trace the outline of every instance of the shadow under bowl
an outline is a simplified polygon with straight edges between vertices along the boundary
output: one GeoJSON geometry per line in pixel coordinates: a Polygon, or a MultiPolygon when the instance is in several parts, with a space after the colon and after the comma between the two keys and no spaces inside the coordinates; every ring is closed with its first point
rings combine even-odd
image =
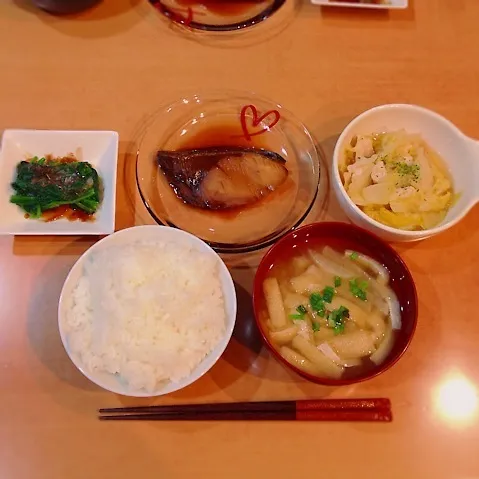
{"type": "Polygon", "coordinates": [[[417,294],[413,278],[406,265],[397,253],[387,244],[378,237],[355,225],[337,222],[322,222],[304,226],[288,234],[275,244],[266,254],[260,264],[256,273],[253,288],[253,303],[255,319],[264,341],[277,359],[299,375],[313,382],[324,385],[337,386],[355,383],[370,379],[384,372],[393,366],[405,352],[413,337],[416,327],[418,311],[418,303],[417,294]],[[270,274],[270,270],[274,265],[287,261],[308,244],[315,245],[321,244],[330,246],[341,250],[350,249],[369,256],[387,268],[390,275],[390,286],[397,296],[400,307],[402,324],[401,329],[397,330],[394,344],[391,351],[384,362],[353,377],[335,379],[311,375],[297,368],[285,360],[279,353],[268,337],[262,318],[262,314],[266,309],[265,300],[263,292],[263,282],[270,274]]]}

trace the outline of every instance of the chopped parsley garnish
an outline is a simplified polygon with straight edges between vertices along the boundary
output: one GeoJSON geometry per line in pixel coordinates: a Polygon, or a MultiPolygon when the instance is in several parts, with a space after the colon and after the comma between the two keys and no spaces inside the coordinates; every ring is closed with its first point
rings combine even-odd
{"type": "Polygon", "coordinates": [[[320,330],[320,324],[318,322],[314,321],[313,320],[312,325],[313,332],[316,332],[320,330]]]}
{"type": "Polygon", "coordinates": [[[357,278],[349,281],[349,288],[352,295],[364,301],[368,300],[367,299],[367,295],[366,290],[368,286],[368,285],[367,281],[362,281],[357,279],[357,278]]]}
{"type": "Polygon", "coordinates": [[[328,303],[331,303],[335,293],[335,289],[333,287],[329,286],[328,286],[324,288],[322,295],[324,301],[328,303]]]}
{"type": "Polygon", "coordinates": [[[359,256],[357,252],[353,251],[350,255],[350,259],[354,261],[359,257],[357,256],[359,256]]]}
{"type": "Polygon", "coordinates": [[[392,168],[396,171],[398,175],[402,177],[407,176],[411,176],[416,182],[419,178],[420,166],[416,164],[412,163],[413,164],[408,164],[403,161],[399,161],[392,164],[392,168]]]}
{"type": "Polygon", "coordinates": [[[291,314],[289,315],[290,319],[297,320],[304,320],[304,317],[307,312],[307,310],[305,306],[303,305],[299,305],[296,309],[296,310],[298,314],[291,314]]]}
{"type": "Polygon", "coordinates": [[[335,276],[334,279],[334,286],[337,287],[341,286],[342,282],[342,281],[341,277],[337,276],[335,276]]]}

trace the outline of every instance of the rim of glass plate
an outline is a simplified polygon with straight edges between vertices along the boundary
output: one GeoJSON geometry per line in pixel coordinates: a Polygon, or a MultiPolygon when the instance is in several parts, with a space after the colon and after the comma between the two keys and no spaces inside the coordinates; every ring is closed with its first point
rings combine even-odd
{"type": "Polygon", "coordinates": [[[161,13],[175,23],[191,29],[210,32],[227,32],[238,31],[257,25],[270,17],[280,9],[286,2],[286,0],[276,0],[262,12],[249,19],[243,21],[226,24],[207,24],[186,19],[178,20],[178,13],[164,5],[160,0],[149,0],[149,3],[161,13]]]}
{"type": "Polygon", "coordinates": [[[270,246],[290,232],[299,227],[309,214],[315,204],[319,191],[321,179],[321,164],[324,160],[323,154],[316,144],[306,125],[287,109],[280,104],[255,92],[230,89],[215,89],[207,92],[198,91],[184,92],[178,95],[177,101],[166,102],[156,109],[152,114],[139,140],[136,155],[136,161],[135,176],[137,189],[144,205],[152,218],[159,224],[182,230],[182,229],[166,219],[160,218],[151,207],[140,186],[139,169],[139,163],[140,153],[144,139],[149,130],[155,122],[160,114],[191,96],[198,98],[212,96],[227,98],[233,96],[244,96],[253,97],[268,103],[284,112],[298,125],[309,140],[314,154],[313,163],[317,168],[314,193],[309,204],[295,222],[287,228],[274,232],[255,241],[243,243],[224,243],[211,241],[198,237],[218,253],[225,254],[235,254],[255,252],[270,246]]]}

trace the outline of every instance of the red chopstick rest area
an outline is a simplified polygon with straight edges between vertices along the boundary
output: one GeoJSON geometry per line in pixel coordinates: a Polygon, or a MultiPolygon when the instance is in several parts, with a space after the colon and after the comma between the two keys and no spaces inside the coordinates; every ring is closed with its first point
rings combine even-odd
{"type": "Polygon", "coordinates": [[[108,408],[100,409],[99,420],[144,420],[167,421],[279,421],[311,421],[392,422],[391,401],[386,398],[370,398],[368,399],[331,399],[288,401],[250,402],[162,406],[127,407],[123,408],[108,408]]]}
{"type": "Polygon", "coordinates": [[[336,421],[345,422],[392,422],[392,415],[391,410],[387,409],[382,410],[378,410],[338,410],[318,411],[310,410],[302,411],[300,410],[296,412],[296,420],[303,421],[327,421],[338,422],[336,421]]]}

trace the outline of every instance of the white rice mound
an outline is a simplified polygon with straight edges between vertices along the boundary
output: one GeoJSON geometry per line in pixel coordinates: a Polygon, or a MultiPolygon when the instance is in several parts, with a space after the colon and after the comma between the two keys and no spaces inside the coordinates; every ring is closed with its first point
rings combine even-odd
{"type": "Polygon", "coordinates": [[[224,336],[226,315],[222,289],[218,271],[218,259],[205,254],[189,246],[171,242],[151,242],[139,241],[133,244],[118,246],[92,253],[84,266],[83,273],[70,298],[66,313],[65,330],[69,349],[89,371],[100,371],[118,375],[132,389],[153,392],[165,381],[177,382],[190,375],[192,371],[214,348],[224,336]]]}

